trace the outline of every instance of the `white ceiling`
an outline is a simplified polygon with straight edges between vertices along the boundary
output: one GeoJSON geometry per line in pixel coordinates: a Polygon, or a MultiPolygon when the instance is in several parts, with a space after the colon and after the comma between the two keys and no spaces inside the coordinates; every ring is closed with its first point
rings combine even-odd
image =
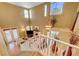
{"type": "Polygon", "coordinates": [[[34,7],[43,3],[44,2],[9,2],[7,3],[11,4],[22,7],[26,8],[30,8],[34,7]]]}

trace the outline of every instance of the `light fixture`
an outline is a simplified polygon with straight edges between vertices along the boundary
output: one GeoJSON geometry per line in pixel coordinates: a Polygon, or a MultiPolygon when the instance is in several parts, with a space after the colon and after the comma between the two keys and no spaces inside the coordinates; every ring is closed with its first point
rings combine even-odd
{"type": "Polygon", "coordinates": [[[21,26],[21,32],[24,32],[25,30],[24,26],[21,26]]]}
{"type": "Polygon", "coordinates": [[[46,30],[50,30],[51,28],[51,26],[50,25],[46,25],[45,28],[46,30]]]}
{"type": "Polygon", "coordinates": [[[21,28],[21,31],[24,32],[26,30],[23,28],[21,28]]]}

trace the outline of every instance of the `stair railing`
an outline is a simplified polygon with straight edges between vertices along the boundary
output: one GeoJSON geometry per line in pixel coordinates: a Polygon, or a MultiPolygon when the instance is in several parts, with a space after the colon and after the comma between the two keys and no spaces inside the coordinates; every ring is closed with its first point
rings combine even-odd
{"type": "Polygon", "coordinates": [[[47,40],[47,55],[51,55],[51,53],[52,51],[51,50],[52,50],[51,45],[55,45],[55,47],[53,46],[53,48],[55,48],[54,51],[56,52],[54,54],[57,56],[58,55],[59,56],[60,55],[60,56],[71,56],[74,55],[75,56],[76,55],[76,56],[79,55],[78,49],[79,50],[79,47],[75,45],[73,45],[69,43],[54,38],[56,38],[48,37],[49,36],[43,35],[43,34],[40,34],[40,37],[42,37],[47,40]],[[66,47],[62,49],[60,48],[62,45],[65,45],[63,47],[66,47]],[[59,51],[59,54],[58,54],[58,51],[59,51]],[[59,46],[59,44],[61,45],[59,46]],[[64,55],[63,54],[64,53],[64,55]],[[52,43],[51,43],[52,42],[52,43]],[[60,51],[59,50],[60,50],[60,51]],[[65,51],[65,52],[64,52],[65,51]]]}

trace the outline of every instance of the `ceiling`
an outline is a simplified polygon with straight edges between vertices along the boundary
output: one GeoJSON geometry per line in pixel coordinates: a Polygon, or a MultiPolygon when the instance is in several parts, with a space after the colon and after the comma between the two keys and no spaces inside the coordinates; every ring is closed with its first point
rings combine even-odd
{"type": "Polygon", "coordinates": [[[44,2],[9,2],[7,3],[11,4],[22,7],[26,8],[30,8],[34,7],[43,3],[44,2]]]}

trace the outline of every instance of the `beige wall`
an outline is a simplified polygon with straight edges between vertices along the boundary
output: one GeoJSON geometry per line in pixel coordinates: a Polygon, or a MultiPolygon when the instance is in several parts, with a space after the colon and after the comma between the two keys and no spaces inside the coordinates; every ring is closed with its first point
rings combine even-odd
{"type": "Polygon", "coordinates": [[[23,24],[24,26],[25,20],[24,21],[23,11],[24,9],[10,4],[6,3],[0,3],[0,27],[4,28],[5,27],[10,27],[11,26],[12,27],[19,26],[23,24]]]}
{"type": "MultiPolygon", "coordinates": [[[[77,9],[78,3],[74,2],[65,2],[63,8],[63,13],[60,15],[56,16],[57,22],[55,26],[55,27],[66,28],[72,29],[75,19],[76,15],[77,11],[76,13],[77,9]]],[[[31,18],[32,22],[32,25],[36,25],[39,26],[41,31],[43,31],[44,28],[45,30],[45,25],[48,25],[50,22],[50,16],[44,17],[44,4],[42,4],[38,6],[33,8],[32,9],[33,14],[32,15],[32,20],[31,18]]],[[[48,16],[50,13],[50,3],[45,3],[48,4],[48,16]]],[[[51,17],[52,17],[52,16],[51,15],[51,17]]]]}
{"type": "Polygon", "coordinates": [[[79,4],[78,2],[77,13],[79,10],[79,4]]]}
{"type": "MultiPolygon", "coordinates": [[[[0,26],[1,28],[14,27],[18,27],[19,29],[27,24],[27,21],[25,20],[28,20],[24,18],[24,16],[23,12],[24,8],[18,7],[17,6],[6,3],[1,3],[0,1],[0,26]]],[[[20,33],[22,33],[22,34],[19,35],[23,36],[23,33],[23,32],[20,31],[20,33]]]]}
{"type": "Polygon", "coordinates": [[[71,2],[65,2],[63,8],[63,13],[60,15],[56,16],[57,18],[57,20],[56,27],[67,28],[72,29],[76,16],[76,13],[78,12],[76,12],[78,4],[79,3],[71,2]]]}
{"type": "Polygon", "coordinates": [[[79,32],[79,14],[75,25],[74,31],[77,32],[75,31],[79,32]]]}
{"type": "MultiPolygon", "coordinates": [[[[24,8],[19,7],[6,3],[0,3],[0,26],[1,28],[12,27],[19,27],[20,28],[26,25],[28,25],[28,21],[27,23],[28,20],[24,18],[23,13],[24,8]]],[[[49,17],[50,11],[50,3],[46,3],[42,4],[32,8],[32,19],[31,19],[33,27],[34,26],[39,26],[40,27],[40,31],[44,31],[46,25],[49,25],[50,21],[50,15],[49,17]],[[47,4],[48,6],[48,16],[46,17],[44,17],[44,5],[47,4]]],[[[78,4],[77,6],[78,3],[70,2],[71,3],[66,2],[64,5],[63,9],[63,13],[60,15],[56,16],[57,20],[57,22],[55,26],[56,27],[67,28],[71,29],[75,20],[76,12],[77,8],[78,4]]],[[[26,35],[24,33],[26,32],[21,32],[20,30],[20,35],[22,36],[26,35]]]]}
{"type": "Polygon", "coordinates": [[[49,16],[48,16],[45,17],[44,14],[44,5],[47,4],[48,6],[48,13],[47,11],[48,15],[49,15],[50,11],[50,3],[46,3],[42,4],[38,6],[32,8],[32,19],[31,19],[33,27],[34,26],[39,26],[41,32],[42,30],[43,32],[43,28],[44,29],[47,24],[48,26],[49,20],[49,16]]]}
{"type": "MultiPolygon", "coordinates": [[[[79,14],[78,16],[74,29],[74,31],[79,33],[79,14]]],[[[79,12],[79,3],[78,5],[77,12],[79,12]]]]}

